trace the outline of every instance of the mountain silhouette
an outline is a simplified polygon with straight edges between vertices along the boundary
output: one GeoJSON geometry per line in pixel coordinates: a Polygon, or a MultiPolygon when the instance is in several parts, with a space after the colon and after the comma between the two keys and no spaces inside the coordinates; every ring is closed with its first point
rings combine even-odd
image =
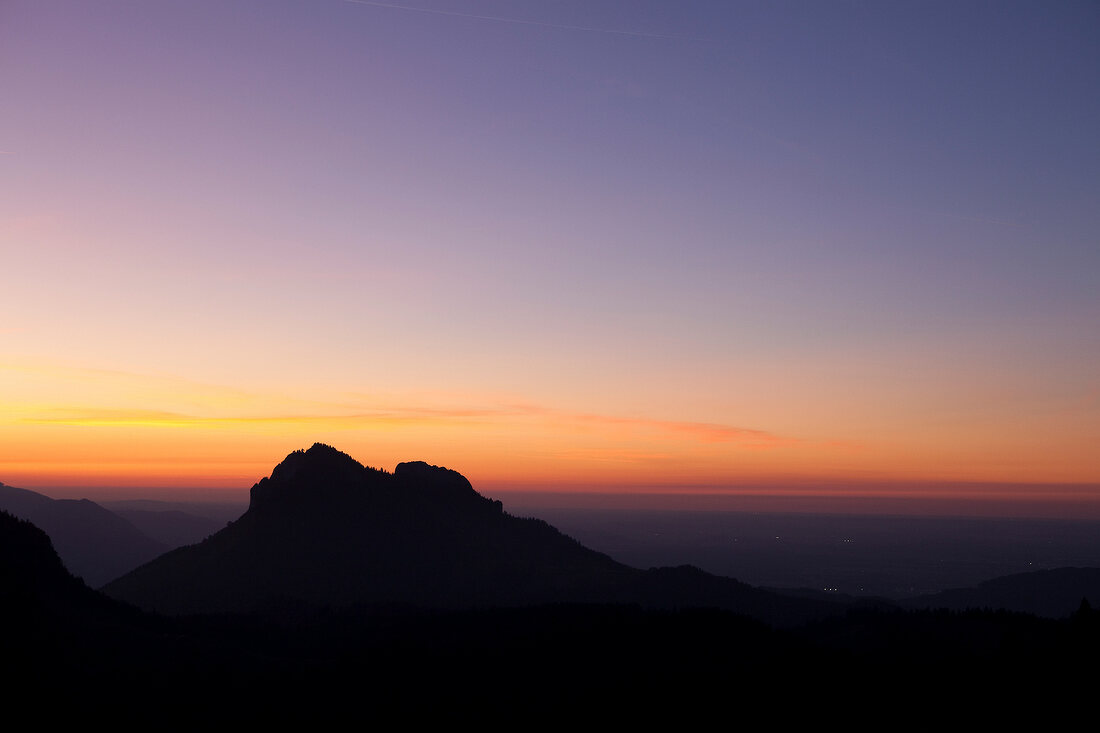
{"type": "Polygon", "coordinates": [[[400,463],[392,473],[364,466],[333,447],[317,444],[291,454],[251,489],[249,508],[240,518],[201,543],[173,550],[103,587],[104,593],[146,609],[172,614],[269,611],[275,609],[391,604],[446,609],[522,606],[549,603],[637,603],[656,608],[714,607],[731,610],[773,623],[796,623],[828,614],[839,606],[819,601],[780,596],[690,567],[638,570],[585,547],[539,519],[513,517],[499,503],[479,495],[460,473],[421,462],[400,463]]]}
{"type": "MultiPolygon", "coordinates": [[[[746,701],[760,710],[781,710],[788,723],[820,724],[821,716],[857,691],[868,715],[889,719],[899,710],[920,723],[980,715],[983,722],[1018,721],[1023,711],[1047,716],[1055,699],[1060,713],[1074,707],[1087,711],[1093,682],[1087,666],[1100,650],[1100,614],[1083,603],[1070,619],[1057,620],[1001,611],[907,611],[888,607],[856,608],[791,629],[777,629],[729,611],[695,608],[685,598],[762,603],[767,594],[687,567],[640,571],[613,564],[606,575],[637,598],[632,604],[568,603],[456,610],[360,605],[296,616],[215,614],[176,618],[148,614],[94,592],[65,569],[44,531],[0,511],[0,655],[11,674],[5,688],[9,698],[44,719],[83,725],[91,715],[134,727],[176,722],[345,724],[411,716],[433,722],[538,719],[571,724],[580,719],[603,719],[633,725],[662,720],[703,724],[739,713],[730,702],[746,701]],[[645,588],[666,608],[643,608],[645,588]],[[1007,706],[988,703],[1003,696],[1023,702],[1007,706]]],[[[477,496],[458,474],[416,463],[390,474],[335,461],[319,467],[301,452],[262,485],[253,522],[288,521],[287,511],[304,511],[296,527],[339,527],[327,513],[354,508],[342,492],[382,475],[388,501],[433,506],[441,521],[467,522],[463,517],[487,514],[525,526],[539,524],[507,517],[495,503],[477,496]],[[325,512],[286,488],[308,488],[313,475],[335,482],[317,486],[325,512]]],[[[210,540],[169,554],[187,557],[219,537],[246,555],[256,533],[231,532],[245,517],[210,540]]],[[[289,557],[313,544],[356,547],[348,538],[303,535],[283,537],[289,557]]],[[[545,551],[571,541],[550,528],[545,551]]],[[[366,532],[378,528],[361,515],[346,522],[366,532]]],[[[227,569],[238,567],[232,555],[221,554],[227,569]]]]}
{"type": "Polygon", "coordinates": [[[145,535],[125,519],[89,500],[56,500],[36,492],[0,484],[0,508],[30,522],[45,531],[67,569],[92,586],[98,586],[146,562],[164,552],[169,547],[145,535]]]}
{"type": "Polygon", "coordinates": [[[955,610],[986,608],[1026,613],[1049,618],[1065,618],[1079,609],[1082,598],[1100,606],[1100,568],[1085,568],[1066,567],[1001,576],[981,583],[974,587],[949,589],[941,592],[905,600],[899,604],[910,609],[941,608],[955,610]]]}

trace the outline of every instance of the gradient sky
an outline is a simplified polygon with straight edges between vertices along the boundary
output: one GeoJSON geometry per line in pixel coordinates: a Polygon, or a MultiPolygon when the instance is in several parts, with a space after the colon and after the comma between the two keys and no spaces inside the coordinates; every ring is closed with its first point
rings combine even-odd
{"type": "Polygon", "coordinates": [[[1091,2],[747,2],[448,0],[382,3],[341,0],[0,0],[0,481],[18,486],[248,487],[291,450],[325,441],[376,467],[419,459],[455,468],[482,487],[738,490],[750,486],[882,487],[979,482],[1035,484],[1038,498],[1058,483],[1100,501],[1100,6],[1091,2]]]}

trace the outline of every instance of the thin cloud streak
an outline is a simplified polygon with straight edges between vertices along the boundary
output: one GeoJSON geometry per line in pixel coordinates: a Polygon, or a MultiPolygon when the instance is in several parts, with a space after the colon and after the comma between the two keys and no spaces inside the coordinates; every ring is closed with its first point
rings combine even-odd
{"type": "Polygon", "coordinates": [[[654,429],[667,432],[687,434],[707,442],[757,441],[763,443],[776,444],[798,442],[794,439],[776,435],[767,431],[718,423],[662,420],[658,419],[569,412],[530,404],[513,404],[511,409],[520,414],[538,415],[579,422],[654,429]]]}
{"type": "Polygon", "coordinates": [[[599,430],[621,434],[630,431],[660,435],[670,439],[701,443],[729,443],[752,449],[767,449],[800,444],[804,441],[754,428],[731,424],[569,411],[523,401],[471,396],[475,404],[455,404],[454,398],[438,394],[432,399],[439,407],[395,395],[385,399],[370,395],[345,394],[342,398],[305,399],[202,382],[166,375],[150,375],[105,369],[38,364],[0,363],[0,370],[72,380],[87,380],[100,385],[137,384],[148,390],[144,403],[130,407],[29,401],[20,407],[21,416],[13,421],[25,424],[119,427],[180,428],[281,425],[323,430],[388,429],[399,427],[518,424],[576,432],[599,430]],[[181,399],[191,404],[181,409],[181,399]]]}
{"type": "Polygon", "coordinates": [[[790,442],[790,440],[776,436],[765,431],[721,424],[696,422],[670,421],[642,418],[632,418],[587,414],[572,415],[577,420],[601,423],[611,425],[634,426],[684,434],[706,442],[756,442],[776,444],[790,442]]]}
{"type": "Polygon", "coordinates": [[[258,416],[206,416],[150,410],[85,410],[55,417],[26,417],[21,422],[35,424],[56,424],[78,426],[118,427],[127,426],[168,427],[218,427],[234,425],[272,425],[276,424],[293,425],[319,425],[332,428],[361,428],[382,423],[386,424],[435,423],[440,420],[413,415],[398,415],[386,413],[365,413],[345,415],[280,415],[258,416]]]}
{"type": "Polygon", "coordinates": [[[545,418],[558,423],[576,423],[621,428],[635,428],[679,435],[700,442],[735,442],[757,447],[772,447],[798,442],[763,431],[721,424],[663,420],[560,411],[533,405],[497,408],[428,408],[414,407],[365,411],[343,414],[290,414],[241,416],[191,415],[177,412],[135,409],[57,408],[50,411],[55,414],[21,418],[22,423],[85,426],[212,427],[231,425],[300,424],[350,429],[398,425],[444,425],[455,422],[492,421],[520,418],[545,418]]]}

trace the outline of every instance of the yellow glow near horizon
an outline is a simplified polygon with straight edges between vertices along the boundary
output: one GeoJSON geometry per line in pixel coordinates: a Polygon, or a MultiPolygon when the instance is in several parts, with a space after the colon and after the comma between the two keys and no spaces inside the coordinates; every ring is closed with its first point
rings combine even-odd
{"type": "Polygon", "coordinates": [[[0,424],[0,480],[29,488],[55,486],[244,487],[267,474],[286,453],[318,441],[329,443],[370,465],[388,468],[403,460],[425,460],[459,470],[475,481],[489,485],[570,490],[579,486],[620,490],[643,486],[689,487],[730,491],[741,485],[835,484],[837,492],[854,482],[972,481],[1089,483],[1095,480],[1092,455],[1086,440],[1037,445],[1031,430],[984,436],[963,430],[872,436],[854,430],[842,435],[786,434],[755,427],[632,416],[569,412],[497,395],[431,395],[431,405],[402,395],[372,396],[311,392],[302,397],[205,384],[173,377],[21,364],[2,367],[6,386],[12,387],[0,424]],[[1052,467],[1052,455],[1067,459],[1052,467]]]}

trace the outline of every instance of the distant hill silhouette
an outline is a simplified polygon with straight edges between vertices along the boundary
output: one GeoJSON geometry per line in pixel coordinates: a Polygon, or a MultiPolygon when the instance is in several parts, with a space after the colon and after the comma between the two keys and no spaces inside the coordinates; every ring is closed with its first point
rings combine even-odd
{"type": "Polygon", "coordinates": [[[29,521],[46,532],[61,559],[69,570],[92,586],[98,586],[142,564],[164,552],[169,547],[145,535],[125,519],[89,500],[57,500],[35,492],[0,484],[0,508],[29,521]]]}
{"type": "Polygon", "coordinates": [[[290,607],[343,607],[359,604],[392,604],[449,609],[560,603],[637,603],[660,608],[707,606],[728,609],[774,623],[797,623],[835,611],[837,604],[781,596],[689,567],[637,570],[583,546],[541,520],[515,517],[504,512],[501,503],[480,496],[460,473],[420,462],[399,464],[393,473],[365,467],[332,447],[316,443],[311,449],[294,452],[251,489],[249,509],[239,519],[200,544],[174,550],[104,586],[105,593],[147,609],[174,614],[259,611],[290,607]]]}
{"type": "Polygon", "coordinates": [[[174,509],[122,509],[110,508],[113,512],[129,522],[145,535],[165,545],[165,550],[196,543],[215,533],[224,526],[226,522],[218,522],[213,519],[174,509]]]}
{"type": "Polygon", "coordinates": [[[1078,610],[1083,598],[1100,607],[1100,568],[1077,568],[1067,567],[1004,576],[985,581],[975,587],[952,589],[903,601],[899,604],[909,609],[940,608],[958,610],[986,608],[1001,609],[1051,618],[1063,618],[1078,610]]]}

